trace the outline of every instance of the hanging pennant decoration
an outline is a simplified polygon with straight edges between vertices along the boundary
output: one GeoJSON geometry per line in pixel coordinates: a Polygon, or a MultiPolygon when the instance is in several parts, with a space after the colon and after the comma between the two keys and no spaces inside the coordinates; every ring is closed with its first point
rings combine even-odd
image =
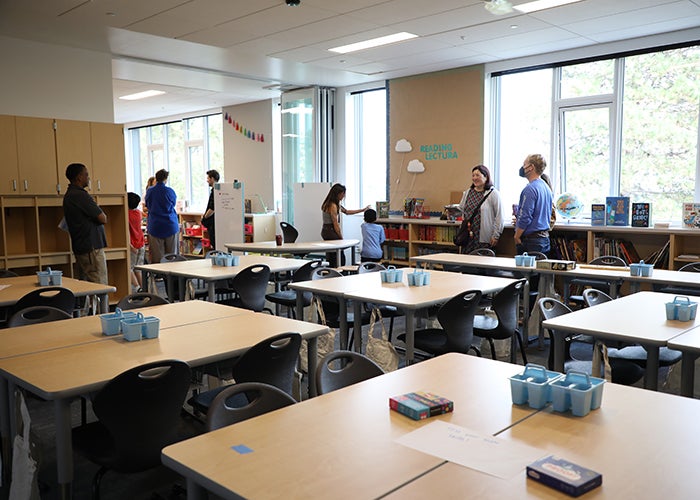
{"type": "Polygon", "coordinates": [[[262,133],[258,133],[254,132],[246,127],[242,125],[226,112],[223,119],[230,124],[235,131],[240,133],[245,137],[256,142],[264,142],[264,136],[262,133]]]}

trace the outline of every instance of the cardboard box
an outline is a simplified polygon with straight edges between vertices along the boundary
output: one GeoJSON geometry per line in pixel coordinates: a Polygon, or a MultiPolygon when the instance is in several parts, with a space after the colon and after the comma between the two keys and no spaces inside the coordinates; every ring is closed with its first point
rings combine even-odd
{"type": "Polygon", "coordinates": [[[526,471],[528,478],[539,482],[573,497],[578,497],[602,484],[602,475],[596,472],[553,455],[551,455],[535,462],[527,466],[526,471]]]}
{"type": "Polygon", "coordinates": [[[546,260],[542,260],[536,261],[536,269],[559,270],[572,270],[576,268],[576,261],[544,259],[546,260]]]}

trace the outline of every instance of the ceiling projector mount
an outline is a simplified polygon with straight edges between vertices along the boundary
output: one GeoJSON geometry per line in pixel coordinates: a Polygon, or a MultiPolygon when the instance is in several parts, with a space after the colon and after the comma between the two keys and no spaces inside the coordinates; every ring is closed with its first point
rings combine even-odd
{"type": "Polygon", "coordinates": [[[502,15],[507,14],[513,12],[513,5],[507,0],[491,0],[486,2],[485,6],[484,6],[486,10],[495,15],[502,15]]]}

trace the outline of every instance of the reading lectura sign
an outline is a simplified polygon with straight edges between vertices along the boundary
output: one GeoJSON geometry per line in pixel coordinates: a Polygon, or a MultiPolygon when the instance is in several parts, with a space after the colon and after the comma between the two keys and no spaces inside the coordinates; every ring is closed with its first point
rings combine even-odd
{"type": "Polygon", "coordinates": [[[420,152],[425,154],[425,160],[441,160],[458,159],[458,153],[453,150],[453,146],[450,142],[449,144],[442,144],[420,145],[420,152]]]}

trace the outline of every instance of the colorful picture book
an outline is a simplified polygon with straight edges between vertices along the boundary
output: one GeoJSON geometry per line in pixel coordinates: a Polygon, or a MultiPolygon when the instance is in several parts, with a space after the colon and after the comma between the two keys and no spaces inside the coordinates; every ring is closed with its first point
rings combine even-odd
{"type": "Polygon", "coordinates": [[[537,481],[573,497],[578,497],[602,484],[602,475],[590,469],[586,468],[553,455],[551,455],[534,462],[526,467],[527,478],[537,481]]]}
{"type": "Polygon", "coordinates": [[[605,225],[605,218],[606,208],[605,204],[592,204],[591,209],[591,225],[605,225]]]}
{"type": "Polygon", "coordinates": [[[606,197],[606,225],[611,226],[629,226],[630,204],[630,197],[606,197]]]}
{"type": "Polygon", "coordinates": [[[684,227],[696,229],[700,228],[700,203],[683,203],[683,223],[684,227]]]}
{"type": "Polygon", "coordinates": [[[380,218],[388,218],[389,216],[389,202],[387,201],[377,201],[376,203],[376,207],[377,217],[380,218]]]}
{"type": "Polygon", "coordinates": [[[651,219],[651,203],[641,202],[643,203],[632,203],[631,226],[636,227],[650,227],[651,219]]]}
{"type": "Polygon", "coordinates": [[[413,392],[389,398],[389,404],[390,408],[415,420],[422,420],[437,415],[452,412],[454,407],[451,400],[426,392],[413,392]]]}

